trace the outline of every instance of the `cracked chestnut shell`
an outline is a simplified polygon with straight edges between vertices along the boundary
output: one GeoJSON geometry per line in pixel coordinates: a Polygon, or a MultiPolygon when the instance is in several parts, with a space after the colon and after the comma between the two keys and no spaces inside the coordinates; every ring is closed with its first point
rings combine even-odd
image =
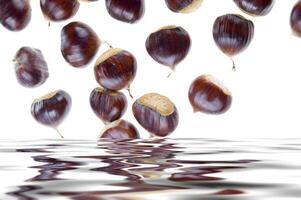
{"type": "Polygon", "coordinates": [[[202,75],[198,77],[192,82],[192,83],[189,89],[189,95],[188,93],[189,100],[195,112],[201,112],[209,114],[221,114],[225,112],[230,108],[232,101],[232,97],[230,91],[211,75],[202,75]]]}
{"type": "Polygon", "coordinates": [[[93,90],[90,95],[90,105],[95,114],[103,121],[107,123],[108,122],[112,122],[121,118],[124,114],[127,108],[127,100],[124,94],[121,92],[109,90],[99,87],[93,90]]]}
{"type": "Polygon", "coordinates": [[[183,60],[187,55],[190,49],[191,44],[191,40],[189,35],[186,30],[179,26],[165,26],[149,35],[146,41],[146,48],[149,55],[156,61],[164,65],[170,67],[173,71],[177,64],[183,60]]]}
{"type": "Polygon", "coordinates": [[[172,11],[178,13],[189,13],[194,11],[198,8],[199,8],[203,0],[165,0],[165,2],[168,8],[172,11]]]}
{"type": "Polygon", "coordinates": [[[92,28],[86,24],[81,22],[72,22],[63,27],[61,34],[61,51],[64,58],[68,63],[74,67],[80,68],[88,64],[93,59],[97,52],[101,42],[97,35],[92,28]]]}
{"type": "Polygon", "coordinates": [[[141,126],[153,134],[160,137],[164,137],[168,135],[173,132],[176,128],[178,124],[179,120],[178,112],[176,106],[166,97],[162,95],[155,93],[149,93],[144,95],[135,101],[132,107],[132,109],[134,116],[141,126]]]}
{"type": "Polygon", "coordinates": [[[79,0],[40,0],[40,6],[43,13],[45,17],[51,21],[60,21],[65,20],[70,18],[76,14],[78,10],[80,5],[78,1],[79,0]]]}
{"type": "Polygon", "coordinates": [[[31,17],[31,9],[30,5],[29,0],[0,0],[0,21],[2,25],[6,28],[11,31],[19,31],[23,29],[27,26],[30,21],[31,17]]]}
{"type": "Polygon", "coordinates": [[[16,76],[18,81],[22,86],[30,88],[37,87],[41,85],[47,80],[49,76],[48,67],[43,55],[41,51],[38,49],[33,48],[29,47],[21,47],[17,52],[14,58],[15,66],[15,70],[16,76]]]}
{"type": "Polygon", "coordinates": [[[135,57],[130,52],[120,49],[115,48],[111,48],[100,56],[97,61],[94,68],[95,77],[97,82],[103,87],[112,90],[120,90],[124,88],[129,88],[132,82],[136,75],[137,67],[137,62],[135,57]]]}
{"type": "Polygon", "coordinates": [[[246,13],[252,15],[259,16],[263,16],[268,14],[271,10],[273,6],[274,2],[273,0],[234,0],[234,1],[239,8],[246,13]]]}
{"type": "Polygon", "coordinates": [[[301,37],[301,1],[299,0],[294,6],[291,12],[290,19],[290,25],[294,34],[299,37],[301,37]]]}
{"type": "Polygon", "coordinates": [[[123,120],[117,120],[106,126],[104,130],[102,132],[100,138],[104,138],[114,140],[123,140],[134,139],[138,139],[140,138],[139,133],[135,126],[131,123],[127,121],[123,120]]]}
{"type": "Polygon", "coordinates": [[[219,17],[215,20],[213,28],[213,37],[216,44],[220,49],[223,53],[230,57],[231,57],[241,52],[248,47],[253,38],[254,32],[254,25],[252,21],[248,20],[241,15],[231,14],[227,14],[219,17]]]}
{"type": "Polygon", "coordinates": [[[35,120],[44,125],[49,126],[56,129],[59,125],[65,118],[68,114],[70,110],[72,102],[71,100],[71,96],[66,92],[62,90],[57,90],[39,98],[34,100],[34,101],[31,106],[31,113],[35,120]]]}
{"type": "Polygon", "coordinates": [[[111,17],[112,17],[120,21],[128,23],[134,23],[141,19],[144,13],[145,7],[145,5],[144,0],[106,0],[106,8],[111,17]]]}

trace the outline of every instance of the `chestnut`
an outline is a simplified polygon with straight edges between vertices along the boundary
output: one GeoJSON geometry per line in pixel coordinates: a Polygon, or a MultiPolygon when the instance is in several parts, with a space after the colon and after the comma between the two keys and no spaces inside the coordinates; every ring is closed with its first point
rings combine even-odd
{"type": "Polygon", "coordinates": [[[274,3],[274,0],[233,0],[240,9],[248,14],[258,16],[263,16],[268,14],[272,8],[274,3]]]}
{"type": "Polygon", "coordinates": [[[213,37],[216,44],[220,49],[223,53],[230,57],[233,63],[233,70],[235,70],[235,65],[231,57],[241,52],[248,47],[250,43],[253,38],[254,32],[254,25],[252,21],[248,20],[241,15],[233,14],[227,14],[218,17],[215,21],[213,27],[213,37]]]}
{"type": "Polygon", "coordinates": [[[191,44],[191,40],[189,35],[186,30],[179,26],[165,26],[154,32],[149,35],[146,41],[146,48],[149,55],[156,61],[164,65],[170,67],[173,71],[177,64],[183,60],[187,55],[190,49],[191,44]]]}
{"type": "Polygon", "coordinates": [[[17,79],[20,84],[25,87],[37,87],[43,84],[48,78],[49,77],[48,68],[47,64],[41,51],[38,49],[33,48],[29,47],[21,47],[17,52],[13,60],[15,64],[15,71],[17,79]]]}
{"type": "Polygon", "coordinates": [[[129,89],[130,85],[135,77],[137,69],[137,62],[135,57],[129,52],[121,49],[115,48],[111,48],[108,50],[99,57],[95,65],[94,70],[96,81],[103,87],[112,90],[120,90],[124,88],[129,89]]]}
{"type": "Polygon", "coordinates": [[[121,92],[109,90],[99,87],[93,90],[90,95],[90,103],[91,107],[94,112],[100,119],[106,123],[108,122],[112,122],[121,118],[124,114],[127,108],[127,100],[124,94],[121,92]]]}
{"type": "Polygon", "coordinates": [[[198,8],[199,8],[203,0],[169,0],[165,0],[165,2],[168,8],[172,11],[178,13],[189,13],[194,11],[198,8]]]}
{"type": "Polygon", "coordinates": [[[188,94],[189,100],[194,110],[194,112],[198,112],[197,111],[209,114],[221,114],[225,112],[230,108],[232,100],[232,97],[230,91],[211,75],[202,75],[198,77],[192,82],[192,83],[189,89],[189,93],[188,94]]]}
{"type": "Polygon", "coordinates": [[[97,35],[88,25],[81,22],[72,22],[63,27],[61,34],[61,51],[64,58],[68,63],[74,67],[80,68],[88,64],[93,58],[96,54],[101,43],[101,42],[97,35]]]}
{"type": "Polygon", "coordinates": [[[301,37],[301,0],[299,0],[294,6],[291,12],[290,19],[290,25],[294,34],[299,37],[301,37]]]}
{"type": "Polygon", "coordinates": [[[25,28],[28,24],[31,18],[31,9],[30,5],[29,0],[0,0],[0,23],[6,28],[11,31],[19,31],[25,28]]]}
{"type": "Polygon", "coordinates": [[[138,139],[140,138],[138,130],[137,130],[133,124],[127,121],[123,120],[118,120],[111,123],[105,127],[100,136],[100,138],[104,138],[112,140],[123,140],[134,139],[138,139]]]}
{"type": "Polygon", "coordinates": [[[57,90],[39,98],[35,100],[34,101],[31,106],[31,113],[35,120],[42,124],[53,128],[56,130],[61,122],[63,121],[70,111],[72,102],[71,97],[68,93],[62,90],[57,90]]]}
{"type": "Polygon", "coordinates": [[[128,23],[134,23],[141,19],[144,14],[145,7],[145,3],[144,0],[106,0],[106,8],[111,17],[112,17],[120,21],[128,23]]]}
{"type": "Polygon", "coordinates": [[[176,106],[166,97],[156,93],[149,93],[144,95],[135,101],[132,107],[132,109],[134,116],[141,126],[143,127],[151,133],[155,135],[160,137],[164,137],[168,135],[175,130],[178,124],[179,120],[178,112],[176,106]]]}
{"type": "Polygon", "coordinates": [[[46,18],[51,21],[60,21],[65,20],[70,18],[76,14],[78,10],[80,5],[78,1],[79,0],[40,0],[40,6],[43,13],[46,18]]]}

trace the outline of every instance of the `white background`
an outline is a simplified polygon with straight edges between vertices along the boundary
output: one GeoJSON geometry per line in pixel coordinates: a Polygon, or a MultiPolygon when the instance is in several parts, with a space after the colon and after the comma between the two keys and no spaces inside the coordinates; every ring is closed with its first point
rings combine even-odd
{"type": "MultiPolygon", "coordinates": [[[[301,39],[293,36],[289,24],[289,18],[291,10],[296,1],[292,0],[286,1],[278,0],[269,14],[264,17],[251,17],[241,12],[231,0],[226,1],[216,0],[204,1],[202,5],[196,12],[189,14],[177,14],[170,11],[162,0],[146,0],[146,12],[141,21],[133,25],[120,22],[111,18],[107,12],[103,1],[92,3],[82,2],[79,11],[76,16],[69,20],[61,23],[53,23],[48,28],[48,23],[44,18],[39,7],[39,1],[32,0],[32,18],[30,24],[24,31],[13,33],[0,26],[0,86],[1,96],[0,111],[1,139],[22,139],[59,138],[53,129],[38,124],[29,113],[32,100],[56,89],[64,89],[72,96],[73,102],[72,109],[69,115],[59,128],[63,135],[67,138],[96,139],[104,126],[90,109],[89,100],[90,92],[98,85],[94,79],[93,66],[96,58],[109,47],[102,45],[94,60],[86,68],[80,69],[73,68],[64,61],[60,51],[60,32],[63,26],[69,22],[77,20],[87,23],[96,31],[101,39],[109,42],[115,47],[122,48],[131,52],[135,55],[138,61],[138,69],[136,78],[131,86],[133,95],[137,98],[148,92],[157,92],[169,97],[179,109],[180,119],[179,127],[169,137],[205,137],[228,138],[265,137],[298,137],[300,133],[301,89],[301,63],[300,59],[301,45],[301,39]],[[192,40],[192,48],[185,60],[178,65],[176,73],[167,80],[166,76],[171,72],[168,68],[157,63],[147,54],[145,47],[145,41],[149,33],[163,26],[172,24],[181,26],[189,32],[192,40]],[[230,60],[222,54],[215,44],[212,37],[212,26],[216,17],[228,13],[239,13],[252,20],[255,25],[255,36],[248,49],[234,58],[237,66],[236,73],[231,70],[232,65],[230,60]],[[193,114],[187,95],[189,86],[193,79],[204,73],[211,74],[221,81],[233,92],[233,105],[226,114],[218,115],[193,114]],[[41,49],[48,63],[50,76],[46,83],[39,88],[31,89],[24,88],[17,82],[14,72],[14,66],[11,61],[18,49],[23,46],[29,46],[41,49]]],[[[140,127],[132,115],[131,106],[134,100],[129,98],[129,105],[128,110],[124,118],[134,123],[140,131],[141,137],[148,138],[148,133],[140,127]]]]}

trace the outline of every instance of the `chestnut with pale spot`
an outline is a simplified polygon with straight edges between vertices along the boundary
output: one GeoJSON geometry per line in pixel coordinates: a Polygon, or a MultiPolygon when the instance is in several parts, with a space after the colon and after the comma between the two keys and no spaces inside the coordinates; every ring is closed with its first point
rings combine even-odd
{"type": "Polygon", "coordinates": [[[101,42],[97,35],[91,27],[84,23],[80,22],[72,22],[63,27],[61,34],[61,52],[64,58],[68,63],[74,67],[78,68],[83,67],[90,63],[96,54],[101,44],[101,42]]]}
{"type": "Polygon", "coordinates": [[[290,25],[293,32],[296,36],[301,37],[301,1],[299,0],[294,6],[291,12],[290,19],[290,25]]]}
{"type": "Polygon", "coordinates": [[[105,123],[107,123],[112,122],[121,118],[124,114],[127,108],[127,100],[125,96],[122,92],[114,91],[98,87],[93,90],[90,95],[90,105],[95,114],[105,123]]]}
{"type": "Polygon", "coordinates": [[[162,95],[155,93],[149,93],[144,95],[135,101],[132,107],[132,109],[134,116],[141,126],[147,130],[154,135],[160,137],[164,137],[168,135],[173,132],[176,128],[178,124],[179,120],[178,112],[176,106],[166,97],[162,95]]]}
{"type": "Polygon", "coordinates": [[[165,2],[168,8],[172,11],[178,13],[190,13],[198,9],[202,3],[203,0],[165,0],[165,2]]]}
{"type": "Polygon", "coordinates": [[[273,6],[274,2],[274,0],[234,0],[234,1],[239,8],[246,13],[255,16],[264,16],[268,14],[271,10],[273,6]]]}
{"type": "Polygon", "coordinates": [[[113,140],[125,140],[138,139],[140,138],[139,133],[135,126],[131,123],[127,121],[123,120],[118,120],[116,121],[115,121],[110,124],[108,124],[102,132],[100,136],[100,138],[103,138],[113,140]]]}
{"type": "Polygon", "coordinates": [[[201,112],[209,114],[221,114],[226,112],[230,108],[232,101],[232,97],[231,92],[216,79],[210,75],[201,75],[194,80],[191,85],[189,89],[188,97],[191,104],[193,108],[194,112],[201,112]]]}

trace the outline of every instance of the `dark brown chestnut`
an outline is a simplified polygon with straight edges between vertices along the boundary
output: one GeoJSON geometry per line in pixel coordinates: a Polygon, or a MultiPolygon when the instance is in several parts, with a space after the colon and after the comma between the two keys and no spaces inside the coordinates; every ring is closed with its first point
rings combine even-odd
{"type": "Polygon", "coordinates": [[[137,62],[135,57],[129,52],[121,49],[115,48],[111,48],[100,56],[97,61],[94,68],[95,77],[97,82],[103,87],[112,90],[120,90],[124,88],[129,88],[132,82],[136,75],[137,67],[137,62]]]}
{"type": "Polygon", "coordinates": [[[40,6],[43,13],[46,18],[51,21],[60,21],[65,20],[70,18],[76,14],[78,10],[80,5],[78,1],[79,0],[40,0],[40,6]]]}
{"type": "Polygon", "coordinates": [[[43,55],[42,52],[38,49],[33,48],[29,47],[23,47],[19,49],[14,58],[15,67],[15,71],[18,82],[25,87],[36,87],[41,85],[47,80],[49,76],[48,67],[43,55]]]}
{"type": "Polygon", "coordinates": [[[0,21],[2,25],[6,28],[11,31],[19,31],[25,28],[28,24],[31,18],[31,9],[30,5],[29,0],[0,0],[0,21]]]}
{"type": "Polygon", "coordinates": [[[57,90],[35,100],[34,101],[31,106],[31,113],[35,120],[44,125],[49,126],[57,130],[59,124],[63,121],[70,111],[72,102],[71,97],[68,93],[62,90],[57,90]]]}
{"type": "Polygon", "coordinates": [[[171,11],[179,13],[189,13],[194,11],[198,8],[199,8],[203,0],[165,0],[165,2],[167,6],[171,11]]]}
{"type": "Polygon", "coordinates": [[[123,120],[117,120],[106,126],[104,130],[102,132],[100,136],[100,138],[104,138],[112,140],[121,140],[138,139],[140,138],[138,130],[137,130],[133,124],[127,121],[123,120]]]}
{"type": "Polygon", "coordinates": [[[181,27],[177,26],[165,26],[149,35],[146,41],[146,48],[150,56],[156,61],[164,65],[170,67],[173,71],[177,64],[183,60],[187,55],[190,49],[191,42],[190,37],[187,31],[181,27]]]}
{"type": "Polygon", "coordinates": [[[258,16],[263,16],[268,14],[271,10],[273,6],[274,2],[273,0],[234,0],[234,1],[239,8],[246,13],[251,15],[258,16]]]}
{"type": "Polygon", "coordinates": [[[109,90],[99,87],[93,90],[90,95],[90,103],[91,107],[94,112],[100,119],[106,123],[108,122],[112,122],[121,118],[124,114],[127,108],[127,100],[124,94],[121,92],[109,90]]]}
{"type": "MultiPolygon", "coordinates": [[[[250,43],[253,38],[254,32],[254,25],[252,21],[248,20],[241,15],[233,14],[228,14],[218,17],[215,21],[213,27],[213,37],[215,42],[222,52],[231,58],[232,62],[232,57],[237,54],[241,52],[248,47],[250,43]]],[[[233,71],[235,69],[235,65],[233,61],[233,71]]]]}
{"type": "Polygon", "coordinates": [[[176,106],[166,97],[156,93],[149,93],[144,95],[135,101],[132,107],[133,112],[134,116],[141,126],[143,127],[151,133],[155,135],[160,137],[164,137],[168,135],[175,130],[178,124],[179,120],[178,112],[176,106]]]}
{"type": "Polygon", "coordinates": [[[93,58],[96,54],[101,43],[101,42],[97,35],[88,25],[81,22],[72,22],[63,27],[61,34],[61,51],[64,58],[69,64],[77,68],[82,67],[88,64],[93,58]]]}
{"type": "Polygon", "coordinates": [[[294,6],[291,12],[290,19],[290,25],[294,34],[299,37],[301,37],[301,1],[299,0],[294,6]]]}
{"type": "Polygon", "coordinates": [[[145,7],[145,5],[144,0],[106,0],[106,6],[107,10],[111,17],[112,17],[120,21],[128,23],[134,23],[141,19],[144,13],[145,7]]]}
{"type": "Polygon", "coordinates": [[[230,108],[232,101],[232,97],[230,91],[211,75],[202,75],[198,77],[192,82],[192,83],[189,89],[189,100],[195,112],[201,112],[209,114],[221,114],[225,112],[230,108]]]}

